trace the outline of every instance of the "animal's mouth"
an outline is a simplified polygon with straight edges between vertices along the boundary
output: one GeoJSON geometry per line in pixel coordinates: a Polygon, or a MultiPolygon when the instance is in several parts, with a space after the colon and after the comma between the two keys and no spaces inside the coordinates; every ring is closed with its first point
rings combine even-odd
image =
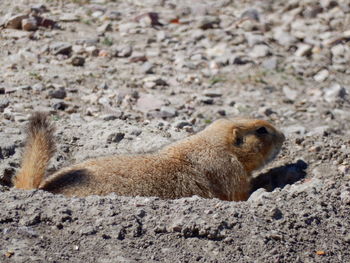
{"type": "Polygon", "coordinates": [[[281,151],[281,147],[279,147],[274,149],[273,149],[270,154],[266,161],[265,160],[265,165],[269,163],[275,159],[280,152],[281,151]]]}
{"type": "Polygon", "coordinates": [[[268,156],[269,157],[264,160],[263,161],[262,165],[255,169],[255,170],[259,170],[263,169],[264,165],[265,166],[275,159],[280,152],[281,151],[281,147],[280,147],[273,149],[268,156]]]}

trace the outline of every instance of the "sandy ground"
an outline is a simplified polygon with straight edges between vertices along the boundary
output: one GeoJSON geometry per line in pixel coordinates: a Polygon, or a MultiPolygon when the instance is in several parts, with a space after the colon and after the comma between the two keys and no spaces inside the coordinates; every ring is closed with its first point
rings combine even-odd
{"type": "Polygon", "coordinates": [[[218,1],[78,1],[18,1],[2,0],[0,4],[0,223],[0,262],[350,262],[350,107],[349,46],[350,5],[348,1],[218,1]],[[19,167],[26,123],[32,111],[49,111],[57,128],[56,134],[58,149],[49,170],[55,170],[72,163],[100,155],[148,152],[200,130],[214,120],[223,117],[247,116],[269,120],[285,132],[287,139],[280,155],[263,170],[256,172],[252,195],[247,202],[226,202],[195,197],[176,200],[161,200],[157,198],[133,198],[110,195],[105,197],[69,198],[40,191],[19,191],[11,188],[11,178],[19,167]],[[17,29],[10,28],[19,19],[17,29]]]}

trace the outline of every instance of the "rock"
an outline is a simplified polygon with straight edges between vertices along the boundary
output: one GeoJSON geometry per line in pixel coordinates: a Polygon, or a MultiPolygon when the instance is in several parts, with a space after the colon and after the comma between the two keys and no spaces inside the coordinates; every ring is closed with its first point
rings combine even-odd
{"type": "Polygon", "coordinates": [[[65,104],[67,103],[60,101],[62,102],[58,102],[54,104],[53,105],[52,107],[56,110],[60,110],[64,111],[68,106],[68,104],[65,104]]]}
{"type": "Polygon", "coordinates": [[[34,91],[40,92],[44,90],[45,90],[45,86],[41,83],[37,83],[33,85],[32,88],[34,91]]]}
{"type": "Polygon", "coordinates": [[[253,49],[249,53],[250,57],[255,58],[259,58],[264,57],[270,54],[270,48],[266,45],[261,44],[253,47],[253,49]]]}
{"type": "Polygon", "coordinates": [[[115,54],[116,57],[129,57],[131,56],[133,51],[132,46],[128,45],[126,46],[118,47],[115,54]]]}
{"type": "Polygon", "coordinates": [[[285,47],[289,47],[295,43],[296,43],[297,39],[293,36],[289,34],[289,33],[285,31],[281,28],[277,28],[274,32],[273,38],[274,36],[274,38],[280,45],[285,47]]]}
{"type": "Polygon", "coordinates": [[[348,165],[340,165],[338,168],[339,171],[343,174],[350,179],[350,165],[346,166],[348,165]]]}
{"type": "Polygon", "coordinates": [[[71,13],[64,13],[59,17],[59,21],[66,22],[76,22],[80,20],[80,17],[78,15],[71,13]]]}
{"type": "Polygon", "coordinates": [[[164,41],[167,37],[167,35],[165,31],[161,30],[162,31],[158,31],[156,35],[157,41],[160,42],[164,41]]]}
{"type": "Polygon", "coordinates": [[[323,9],[321,6],[317,5],[313,6],[309,6],[304,9],[303,14],[302,12],[303,17],[310,19],[315,18],[318,14],[322,13],[323,9]]]}
{"type": "Polygon", "coordinates": [[[189,30],[189,34],[192,40],[197,41],[201,41],[199,40],[205,39],[205,32],[203,30],[199,29],[194,29],[190,31],[189,30]]]}
{"type": "Polygon", "coordinates": [[[102,50],[99,50],[98,55],[100,57],[108,57],[109,55],[109,54],[108,50],[104,49],[100,49],[102,50]]]}
{"type": "Polygon", "coordinates": [[[30,90],[31,88],[31,86],[27,85],[21,85],[23,86],[12,87],[6,88],[5,91],[6,94],[12,93],[14,92],[26,90],[30,90]]]}
{"type": "Polygon", "coordinates": [[[344,56],[346,51],[345,47],[343,46],[345,45],[339,44],[337,45],[336,45],[331,48],[331,52],[333,56],[338,57],[344,56]]]}
{"type": "Polygon", "coordinates": [[[109,87],[107,83],[105,82],[104,82],[98,86],[98,89],[101,90],[105,90],[109,89],[109,87]]]}
{"type": "Polygon", "coordinates": [[[260,30],[261,26],[260,23],[259,23],[254,20],[248,19],[241,19],[241,21],[239,21],[238,26],[246,32],[256,31],[260,30]]]}
{"type": "MultiPolygon", "coordinates": [[[[212,47],[207,49],[206,51],[206,55],[211,58],[219,57],[227,55],[227,49],[228,51],[227,44],[225,43],[220,43],[212,47]]],[[[203,57],[201,54],[195,54],[200,57],[197,58],[202,61],[203,57]]],[[[195,55],[191,57],[192,60],[196,60],[195,55]]]]}
{"type": "Polygon", "coordinates": [[[268,107],[262,107],[260,108],[259,108],[258,112],[263,114],[267,116],[269,116],[275,113],[277,113],[270,108],[268,107]]]}
{"type": "Polygon", "coordinates": [[[109,144],[113,142],[115,143],[119,143],[120,141],[124,139],[125,135],[125,133],[119,132],[117,133],[113,133],[109,135],[107,139],[107,143],[109,144]]]}
{"type": "Polygon", "coordinates": [[[130,59],[129,61],[132,63],[144,62],[148,61],[148,58],[144,55],[133,55],[130,59]]]}
{"type": "Polygon", "coordinates": [[[36,5],[32,5],[30,8],[30,10],[36,12],[34,13],[38,14],[42,13],[47,12],[49,11],[47,7],[43,4],[34,4],[36,5]]]}
{"type": "Polygon", "coordinates": [[[10,102],[8,99],[4,98],[0,98],[0,111],[2,112],[5,108],[9,106],[10,102]]]}
{"type": "Polygon", "coordinates": [[[220,109],[217,111],[220,116],[226,116],[227,115],[225,110],[224,109],[220,109]]]}
{"type": "Polygon", "coordinates": [[[84,66],[85,62],[85,58],[80,56],[75,56],[71,58],[71,64],[74,66],[84,66]]]}
{"type": "Polygon", "coordinates": [[[311,55],[312,48],[313,47],[307,44],[301,44],[297,46],[299,47],[298,48],[296,52],[295,53],[296,56],[299,57],[307,56],[311,55]]]}
{"type": "Polygon", "coordinates": [[[105,106],[109,106],[111,103],[110,99],[109,99],[105,97],[102,97],[98,99],[98,103],[105,106]]]}
{"type": "Polygon", "coordinates": [[[261,21],[260,20],[260,15],[257,9],[251,8],[248,9],[241,14],[240,18],[242,19],[246,18],[247,19],[253,20],[257,22],[261,21]]]}
{"type": "Polygon", "coordinates": [[[57,99],[63,99],[65,98],[67,94],[64,88],[59,88],[61,89],[54,90],[49,92],[49,97],[57,99]]]}
{"type": "Polygon", "coordinates": [[[322,8],[323,7],[324,9],[331,8],[335,7],[338,3],[336,1],[332,0],[320,0],[319,2],[322,8]]]}
{"type": "Polygon", "coordinates": [[[327,79],[329,75],[329,71],[326,69],[324,69],[320,71],[315,75],[314,76],[314,80],[318,82],[322,82],[326,80],[327,79]]]}
{"type": "Polygon", "coordinates": [[[153,110],[160,109],[163,104],[163,101],[158,99],[154,96],[150,94],[141,94],[139,99],[137,101],[136,105],[136,109],[141,111],[143,112],[147,112],[151,110],[153,110]]]}
{"type": "Polygon", "coordinates": [[[278,208],[276,207],[272,209],[268,212],[271,218],[275,220],[278,220],[283,218],[283,214],[281,210],[278,208]]]}
{"type": "Polygon", "coordinates": [[[212,90],[211,89],[204,91],[203,94],[208,97],[212,98],[221,97],[223,95],[222,92],[216,90],[212,90]]]}
{"type": "Polygon", "coordinates": [[[38,27],[53,28],[56,24],[57,23],[53,20],[46,18],[38,16],[34,16],[35,19],[37,23],[38,27]]]}
{"type": "Polygon", "coordinates": [[[168,86],[169,84],[164,80],[156,76],[148,76],[143,79],[144,85],[145,87],[150,88],[155,88],[157,86],[168,86]]]}
{"type": "Polygon", "coordinates": [[[192,126],[192,124],[186,121],[180,121],[176,123],[175,126],[176,128],[181,129],[182,129],[187,126],[192,126]]]}
{"type": "Polygon", "coordinates": [[[339,83],[334,83],[334,84],[329,87],[330,88],[325,89],[324,94],[324,99],[328,102],[333,102],[337,100],[338,99],[343,99],[346,97],[347,93],[346,89],[338,84],[339,83]]]}
{"type": "Polygon", "coordinates": [[[142,14],[136,17],[135,20],[139,22],[141,26],[146,27],[153,26],[151,27],[158,26],[163,26],[163,25],[159,20],[159,14],[155,12],[148,12],[143,14],[142,14]]]}
{"type": "Polygon", "coordinates": [[[204,59],[203,55],[201,54],[195,54],[193,55],[189,58],[193,61],[200,61],[204,59]]]}
{"type": "Polygon", "coordinates": [[[292,89],[287,86],[284,86],[283,88],[283,92],[287,99],[292,100],[290,101],[294,101],[297,98],[298,94],[297,90],[292,89]]]}
{"type": "Polygon", "coordinates": [[[263,197],[266,197],[270,194],[263,188],[259,188],[259,189],[253,192],[250,196],[248,200],[248,201],[253,202],[261,201],[265,198],[263,197]]]}
{"type": "Polygon", "coordinates": [[[245,33],[245,37],[247,41],[249,46],[252,47],[258,44],[264,44],[265,40],[265,37],[263,35],[259,34],[252,33],[248,32],[250,33],[245,33]]]}
{"type": "Polygon", "coordinates": [[[205,104],[211,105],[214,104],[214,99],[206,96],[203,96],[198,98],[200,102],[204,103],[205,104]]]}
{"type": "Polygon", "coordinates": [[[25,31],[15,30],[11,30],[3,29],[2,32],[2,36],[8,39],[12,39],[16,40],[20,39],[24,39],[30,36],[31,32],[25,31]]]}
{"type": "Polygon", "coordinates": [[[118,28],[120,33],[123,35],[126,35],[132,33],[136,31],[135,29],[138,25],[137,23],[131,22],[129,23],[121,23],[118,28]]]}
{"type": "Polygon", "coordinates": [[[148,89],[152,89],[156,87],[156,83],[151,81],[148,81],[144,82],[144,87],[148,89]]]}
{"type": "Polygon", "coordinates": [[[72,45],[70,43],[64,42],[56,42],[50,45],[50,51],[55,55],[56,55],[60,54],[69,56],[71,54],[72,50],[72,45]]]}
{"type": "Polygon", "coordinates": [[[5,28],[14,29],[22,29],[22,21],[23,19],[27,19],[29,16],[24,14],[21,14],[10,17],[5,23],[5,28]]]}
{"type": "MultiPolygon", "coordinates": [[[[340,198],[343,204],[346,205],[350,205],[350,191],[345,191],[340,194],[340,198]]],[[[349,242],[350,244],[350,239],[349,242]]]]}
{"type": "Polygon", "coordinates": [[[121,115],[120,113],[120,115],[116,114],[104,114],[106,115],[102,115],[101,118],[105,121],[110,121],[118,119],[121,115]]]}
{"type": "Polygon", "coordinates": [[[158,48],[150,48],[146,50],[146,56],[148,57],[155,58],[159,58],[161,53],[160,48],[159,50],[159,46],[158,48]]]}
{"type": "Polygon", "coordinates": [[[103,15],[105,11],[101,9],[102,10],[97,10],[92,13],[91,16],[94,18],[101,18],[103,15]]]}
{"type": "Polygon", "coordinates": [[[123,17],[123,13],[119,11],[113,10],[107,10],[106,14],[105,15],[104,19],[106,19],[114,21],[118,21],[122,19],[123,17]]]}
{"type": "Polygon", "coordinates": [[[109,31],[110,31],[112,30],[112,26],[110,22],[108,21],[105,22],[100,26],[97,28],[97,32],[102,33],[109,31]]]}
{"type": "Polygon", "coordinates": [[[177,116],[177,112],[175,108],[166,106],[160,108],[160,114],[161,118],[169,118],[177,116]]]}
{"type": "Polygon", "coordinates": [[[219,17],[215,16],[204,16],[199,19],[197,27],[203,30],[205,30],[209,29],[214,28],[214,27],[219,25],[221,21],[219,17]]]}
{"type": "Polygon", "coordinates": [[[30,18],[26,18],[22,20],[21,25],[23,30],[28,31],[34,31],[38,28],[38,24],[36,19],[33,17],[28,17],[30,18]]]}
{"type": "Polygon", "coordinates": [[[85,51],[91,56],[95,56],[95,57],[99,55],[100,50],[95,46],[89,46],[85,48],[85,51]]]}
{"type": "Polygon", "coordinates": [[[273,57],[267,59],[262,62],[262,66],[267,69],[270,70],[276,70],[277,68],[277,62],[278,62],[276,57],[273,56],[273,57]]]}
{"type": "Polygon", "coordinates": [[[153,68],[154,70],[154,64],[150,62],[146,61],[148,62],[143,63],[142,67],[141,68],[141,72],[146,74],[150,74],[154,73],[153,68]]]}
{"type": "Polygon", "coordinates": [[[164,79],[160,78],[156,78],[155,81],[154,81],[157,86],[168,86],[169,85],[164,79]]]}
{"type": "Polygon", "coordinates": [[[135,129],[131,131],[131,135],[138,136],[142,134],[142,130],[140,129],[135,129]]]}

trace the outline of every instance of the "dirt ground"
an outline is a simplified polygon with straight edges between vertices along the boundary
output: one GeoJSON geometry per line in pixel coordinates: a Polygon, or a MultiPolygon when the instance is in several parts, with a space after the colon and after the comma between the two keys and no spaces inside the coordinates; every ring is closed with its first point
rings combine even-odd
{"type": "Polygon", "coordinates": [[[252,1],[116,0],[19,1],[1,0],[0,6],[0,262],[350,262],[350,39],[350,2],[323,0],[252,1]],[[11,178],[19,167],[26,122],[33,111],[50,112],[57,129],[56,135],[58,150],[50,166],[51,171],[91,157],[113,154],[138,153],[152,151],[202,129],[215,119],[245,116],[269,120],[284,132],[287,139],[279,156],[264,169],[256,172],[251,196],[247,202],[229,202],[192,197],[177,200],[109,195],[104,197],[70,198],[41,191],[22,191],[11,188],[11,178]]]}

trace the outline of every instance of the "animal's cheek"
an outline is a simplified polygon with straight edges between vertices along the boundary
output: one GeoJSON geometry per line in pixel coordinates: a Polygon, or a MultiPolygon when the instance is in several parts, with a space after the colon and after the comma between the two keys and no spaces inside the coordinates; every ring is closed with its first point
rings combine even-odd
{"type": "Polygon", "coordinates": [[[268,155],[271,151],[273,147],[271,147],[271,144],[265,143],[266,144],[261,144],[260,149],[260,151],[264,157],[265,156],[268,155]]]}
{"type": "Polygon", "coordinates": [[[255,152],[259,153],[264,152],[266,151],[268,147],[267,146],[265,143],[262,143],[260,142],[256,144],[255,147],[255,152]]]}

